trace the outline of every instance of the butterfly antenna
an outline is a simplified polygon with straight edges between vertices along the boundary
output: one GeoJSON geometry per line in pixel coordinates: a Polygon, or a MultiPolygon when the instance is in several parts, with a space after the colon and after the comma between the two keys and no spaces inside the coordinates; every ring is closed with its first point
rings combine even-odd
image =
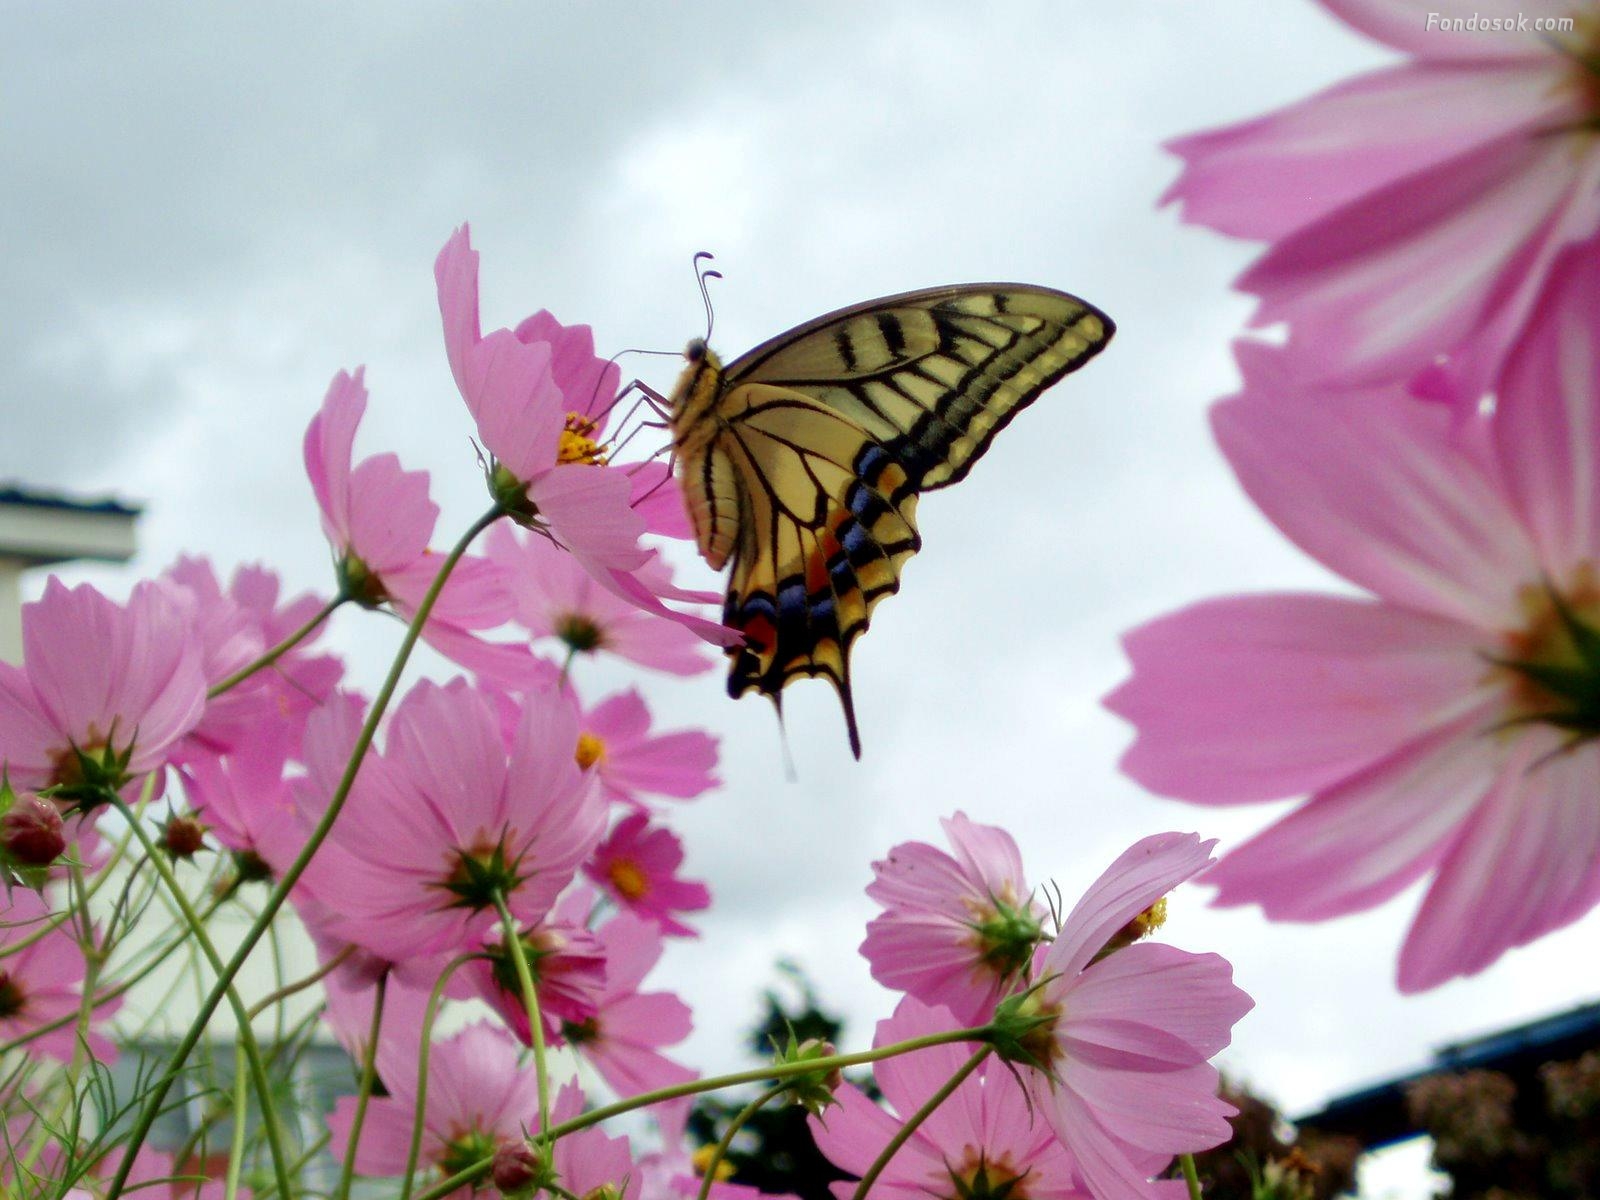
{"type": "Polygon", "coordinates": [[[702,260],[707,262],[714,261],[714,255],[704,250],[695,253],[692,261],[697,277],[697,282],[702,295],[706,316],[706,330],[703,341],[709,343],[714,325],[714,311],[707,285],[709,279],[723,279],[722,273],[714,269],[701,267],[702,260]]]}

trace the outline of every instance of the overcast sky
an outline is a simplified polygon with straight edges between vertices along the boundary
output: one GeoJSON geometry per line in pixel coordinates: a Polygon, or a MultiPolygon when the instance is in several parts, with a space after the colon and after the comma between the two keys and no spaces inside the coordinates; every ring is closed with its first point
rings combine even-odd
{"type": "MultiPolygon", "coordinates": [[[[799,778],[787,783],[769,705],[726,700],[719,675],[649,683],[660,719],[722,734],[726,787],[681,814],[692,872],[709,879],[718,902],[701,942],[672,949],[661,974],[696,1006],[700,1025],[686,1056],[707,1069],[730,1065],[778,956],[797,958],[862,1042],[891,1003],[859,958],[870,861],[901,839],[937,839],[937,817],[958,808],[1017,834],[1031,872],[1073,895],[1136,837],[1176,827],[1236,841],[1277,809],[1197,809],[1145,795],[1114,769],[1130,731],[1098,705],[1125,673],[1118,632],[1188,601],[1228,590],[1329,586],[1243,499],[1206,433],[1205,408],[1236,382],[1228,346],[1249,310],[1227,284],[1253,253],[1154,209],[1176,169],[1158,143],[1186,130],[1248,116],[1386,59],[1308,3],[1052,3],[195,5],[6,5],[0,51],[0,281],[0,476],[144,502],[138,571],[155,572],[180,551],[275,564],[295,588],[332,586],[298,441],[334,370],[366,363],[373,398],[360,445],[433,470],[444,542],[482,507],[481,480],[440,343],[431,262],[454,225],[469,218],[483,255],[484,325],[511,324],[539,306],[595,328],[600,348],[678,348],[704,321],[688,261],[702,247],[718,254],[716,345],[727,355],[825,310],[893,291],[955,281],[1015,278],[1078,292],[1111,313],[1121,329],[1109,352],[1018,419],[961,487],[930,497],[919,510],[926,547],[854,656],[864,761],[851,761],[831,690],[819,683],[790,689],[788,734],[799,778]]],[[[1392,986],[1397,947],[1418,895],[1328,926],[1268,926],[1253,910],[1209,911],[1198,888],[1174,904],[1171,941],[1226,954],[1257,1003],[1222,1062],[1293,1112],[1425,1060],[1434,1046],[1574,1004],[1593,995],[1594,919],[1423,997],[1400,998],[1392,986]]],[[[391,624],[342,613],[333,635],[371,687],[399,632],[391,624]]],[[[671,360],[634,358],[627,369],[668,387],[671,360]]],[[[638,675],[589,670],[586,691],[638,675]]],[[[77,572],[124,588],[132,573],[77,572]]]]}

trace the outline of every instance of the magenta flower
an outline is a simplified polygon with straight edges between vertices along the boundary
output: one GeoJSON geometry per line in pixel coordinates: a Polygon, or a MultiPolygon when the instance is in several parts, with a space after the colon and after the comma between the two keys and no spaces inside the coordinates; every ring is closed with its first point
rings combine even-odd
{"type": "MultiPolygon", "coordinates": [[[[1033,1200],[1089,1200],[1077,1181],[1072,1161],[1048,1124],[1031,1111],[1029,1095],[1006,1064],[991,1056],[960,1084],[898,1150],[870,1193],[885,1200],[926,1200],[930,1197],[989,1197],[1023,1194],[1033,1200]]],[[[848,1082],[834,1091],[838,1106],[809,1120],[818,1149],[839,1169],[861,1177],[913,1113],[956,1074],[975,1047],[942,1044],[884,1060],[874,1065],[874,1075],[891,1112],[874,1102],[848,1082]]],[[[908,995],[901,1001],[893,1017],[878,1024],[875,1047],[960,1027],[963,1022],[947,1009],[928,1006],[908,995]]],[[[1184,1196],[1183,1183],[1156,1184],[1152,1195],[1184,1196]]],[[[839,1182],[832,1186],[840,1200],[849,1200],[856,1184],[839,1182]]]]}
{"type": "Polygon", "coordinates": [[[285,775],[288,746],[279,738],[267,736],[258,741],[242,743],[236,751],[225,756],[206,755],[196,758],[180,771],[189,802],[217,842],[244,860],[243,867],[247,873],[265,869],[275,876],[287,868],[303,846],[308,832],[285,775]]]}
{"type": "MultiPolygon", "coordinates": [[[[610,1200],[639,1200],[643,1179],[633,1160],[629,1140],[625,1137],[611,1137],[598,1126],[591,1126],[558,1139],[552,1153],[552,1163],[558,1183],[572,1196],[610,1200]]],[[[551,1124],[560,1124],[582,1115],[584,1108],[583,1094],[576,1082],[569,1082],[560,1089],[551,1108],[551,1124]]]]}
{"type": "Polygon", "coordinates": [[[639,590],[626,598],[602,584],[575,559],[539,535],[521,535],[502,523],[487,534],[486,554],[505,571],[515,599],[514,620],[536,637],[558,637],[570,654],[608,652],[646,667],[678,675],[692,675],[710,669],[712,663],[703,653],[702,638],[722,644],[737,635],[719,624],[688,613],[676,612],[662,603],[662,597],[705,603],[719,598],[709,593],[684,591],[671,585],[671,569],[657,557],[630,575],[614,575],[611,579],[639,590]]]}
{"type": "Polygon", "coordinates": [[[1162,1195],[1164,1185],[1149,1183],[1176,1155],[1211,1148],[1232,1136],[1228,1119],[1236,1110],[1218,1098],[1218,1072],[1207,1061],[1230,1044],[1232,1027],[1254,1004],[1232,981],[1230,964],[1215,954],[1197,955],[1153,942],[1126,942],[1151,923],[1144,919],[1173,888],[1207,866],[1212,842],[1171,832],[1143,839],[1121,855],[1078,902],[1036,967],[1037,988],[1017,1009],[1047,1022],[1026,1035],[1025,1051],[1041,1069],[1023,1072],[1033,1102],[1072,1158],[1082,1186],[1098,1200],[1141,1200],[1162,1195]]]}
{"type": "Polygon", "coordinates": [[[447,354],[458,387],[491,457],[490,491],[517,520],[544,532],[596,575],[633,571],[650,555],[638,542],[647,522],[633,510],[634,484],[625,470],[606,465],[603,419],[616,391],[619,373],[615,364],[594,358],[591,331],[585,326],[564,327],[544,311],[526,320],[514,331],[500,328],[483,337],[479,322],[478,252],[472,249],[466,224],[454,233],[437,258],[435,270],[447,354]]]}
{"type": "MultiPolygon", "coordinates": [[[[43,1055],[69,1063],[73,1057],[78,1033],[75,1019],[81,1008],[85,966],[83,950],[74,937],[73,924],[67,920],[30,944],[0,959],[0,1043],[7,1043],[67,1017],[65,1025],[26,1043],[26,1054],[43,1055]]],[[[10,889],[9,897],[0,902],[0,950],[38,934],[41,925],[53,917],[49,906],[36,893],[20,887],[10,889]]],[[[116,1047],[101,1030],[122,1003],[120,996],[95,1006],[88,1040],[90,1049],[98,1061],[109,1064],[118,1056],[116,1047]]]]}
{"type": "Polygon", "coordinates": [[[1418,394],[1435,395],[1449,381],[1469,407],[1494,386],[1500,365],[1527,326],[1562,247],[1592,238],[1600,224],[1600,140],[1593,135],[1600,109],[1600,24],[1582,7],[1574,33],[1534,32],[1534,18],[1570,16],[1575,6],[1565,0],[1536,0],[1504,9],[1513,17],[1513,32],[1446,30],[1419,0],[1322,0],[1343,22],[1409,56],[1404,62],[1348,80],[1295,105],[1241,124],[1186,137],[1169,145],[1187,167],[1164,199],[1180,201],[1185,219],[1234,235],[1274,243],[1237,284],[1261,299],[1254,324],[1290,323],[1291,370],[1304,382],[1345,387],[1409,382],[1418,394]],[[1528,32],[1514,32],[1517,14],[1526,20],[1528,32]]]}
{"type": "Polygon", "coordinates": [[[712,899],[704,883],[679,879],[676,873],[683,863],[684,851],[680,838],[664,827],[651,827],[646,813],[633,813],[621,819],[583,867],[584,873],[623,908],[654,923],[664,934],[689,937],[698,936],[695,930],[677,920],[673,914],[708,909],[712,899]]]}
{"type": "MultiPolygon", "coordinates": [[[[304,462],[321,511],[324,531],[335,551],[341,590],[367,608],[387,604],[405,620],[412,619],[440,569],[442,557],[429,549],[439,510],[429,497],[428,472],[403,470],[396,455],[386,453],[353,462],[353,444],[368,399],[360,367],[353,376],[341,371],[333,380],[321,408],[308,427],[304,441],[304,462]]],[[[473,631],[495,628],[511,617],[511,597],[499,570],[482,558],[463,555],[440,593],[422,633],[431,646],[472,672],[513,686],[526,684],[536,667],[525,646],[483,641],[473,631]]]]}
{"type": "MultiPolygon", "coordinates": [[[[675,995],[663,992],[642,993],[637,988],[662,955],[663,940],[653,924],[626,911],[617,915],[596,931],[606,952],[606,984],[592,1017],[580,1023],[564,1023],[562,1037],[621,1098],[691,1080],[697,1073],[659,1054],[659,1049],[682,1041],[692,1030],[692,1015],[687,1005],[675,995]]],[[[681,1136],[687,1117],[687,1100],[658,1104],[653,1110],[669,1139],[681,1136]]]]}
{"type": "Polygon", "coordinates": [[[941,822],[956,856],[921,842],[904,843],[891,850],[886,860],[872,864],[875,878],[866,891],[885,911],[870,922],[861,950],[877,982],[933,1005],[948,1007],[966,1024],[987,1022],[1000,998],[1017,988],[1042,936],[1043,907],[1033,899],[1015,842],[1005,830],[972,822],[961,811],[941,822]]]}
{"type": "MultiPolygon", "coordinates": [[[[368,753],[335,829],[305,878],[310,892],[336,919],[344,936],[389,960],[455,950],[475,943],[497,919],[493,895],[502,894],[512,914],[525,924],[534,925],[549,909],[603,835],[606,805],[592,781],[576,765],[571,750],[578,734],[573,706],[556,692],[531,693],[509,760],[495,713],[486,699],[459,680],[442,687],[425,681],[417,684],[393,711],[382,754],[368,753]]],[[[308,769],[313,779],[300,793],[312,809],[327,800],[326,783],[342,770],[346,755],[339,737],[326,737],[315,720],[307,736],[308,769]]]]}
{"type": "MultiPolygon", "coordinates": [[[[494,1154],[498,1146],[522,1141],[527,1131],[538,1129],[538,1079],[532,1066],[519,1066],[520,1044],[503,1028],[481,1021],[431,1046],[424,1106],[421,1162],[447,1177],[494,1154]]],[[[377,1069],[389,1095],[371,1100],[354,1163],[363,1175],[394,1176],[405,1173],[417,1103],[417,1052],[422,1028],[385,1021],[379,1042],[377,1069]]],[[[328,1120],[335,1147],[346,1146],[353,1121],[355,1096],[341,1096],[328,1120]]]]}
{"type": "Polygon", "coordinates": [[[1280,594],[1216,599],[1154,621],[1126,636],[1134,676],[1106,701],[1139,730],[1123,769],[1151,790],[1204,804],[1258,801],[1312,793],[1308,802],[1232,853],[1208,876],[1222,904],[1258,903],[1274,920],[1319,920],[1374,906],[1429,874],[1433,878],[1400,955],[1399,986],[1412,992],[1485,968],[1505,951],[1577,919],[1600,898],[1600,811],[1591,802],[1597,764],[1600,597],[1592,565],[1600,558],[1593,480],[1600,467],[1600,379],[1596,378],[1600,277],[1593,255],[1567,261],[1504,378],[1489,428],[1495,462],[1485,461],[1476,428],[1452,436],[1443,415],[1393,393],[1285,402],[1276,355],[1259,347],[1241,347],[1246,393],[1218,406],[1212,419],[1220,444],[1252,499],[1302,548],[1376,598],[1280,594]]]}
{"type": "Polygon", "coordinates": [[[580,714],[579,764],[597,771],[611,800],[639,805],[639,792],[679,799],[693,799],[720,783],[715,774],[718,754],[718,738],[700,729],[651,734],[652,717],[639,691],[631,689],[608,697],[580,714]]]}
{"type": "Polygon", "coordinates": [[[86,785],[118,787],[163,765],[175,744],[197,724],[204,709],[206,688],[199,645],[195,642],[184,603],[164,586],[148,582],[137,585],[126,605],[118,605],[86,584],[70,589],[52,576],[41,599],[23,606],[24,667],[0,663],[0,761],[15,788],[61,787],[63,798],[81,800],[73,789],[86,785]]]}

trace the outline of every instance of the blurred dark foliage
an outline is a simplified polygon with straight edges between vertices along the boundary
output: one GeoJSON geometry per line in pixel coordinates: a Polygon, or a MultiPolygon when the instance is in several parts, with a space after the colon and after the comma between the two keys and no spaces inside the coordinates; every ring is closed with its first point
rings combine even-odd
{"type": "Polygon", "coordinates": [[[1537,1079],[1520,1085],[1507,1074],[1485,1070],[1436,1075],[1416,1082],[1406,1092],[1411,1117],[1434,1138],[1434,1166],[1451,1177],[1451,1187],[1438,1195],[1445,1200],[1575,1200],[1600,1196],[1600,1053],[1597,1049],[1569,1062],[1547,1063],[1539,1069],[1537,1079]]]}
{"type": "Polygon", "coordinates": [[[1362,1148],[1356,1139],[1309,1130],[1293,1130],[1270,1104],[1230,1081],[1224,1079],[1221,1096],[1240,1111],[1231,1121],[1235,1134],[1229,1142],[1194,1157],[1205,1196],[1217,1200],[1326,1200],[1355,1191],[1355,1165],[1362,1148]]]}
{"type": "MultiPolygon", "coordinates": [[[[729,1181],[771,1193],[787,1193],[808,1200],[831,1200],[830,1182],[853,1178],[833,1167],[817,1150],[807,1126],[807,1114],[799,1105],[773,1102],[756,1113],[736,1137],[725,1160],[734,1168],[729,1181]]],[[[747,1044],[753,1053],[768,1059],[793,1036],[798,1042],[816,1037],[842,1047],[843,1022],[821,1008],[811,984],[794,964],[782,961],[776,966],[797,996],[787,1002],[774,988],[764,992],[764,1015],[748,1036],[747,1044]]],[[[703,1146],[717,1143],[730,1121],[756,1092],[752,1091],[729,1098],[713,1095],[700,1098],[690,1117],[689,1130],[692,1139],[703,1146]]],[[[847,1074],[846,1079],[877,1100],[879,1094],[869,1072],[847,1074]]]]}

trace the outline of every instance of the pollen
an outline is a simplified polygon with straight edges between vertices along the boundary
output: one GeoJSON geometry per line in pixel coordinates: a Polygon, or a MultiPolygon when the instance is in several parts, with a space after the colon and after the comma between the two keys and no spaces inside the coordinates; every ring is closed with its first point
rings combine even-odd
{"type": "Polygon", "coordinates": [[[598,427],[597,422],[576,412],[568,412],[561,434],[557,454],[557,464],[605,465],[607,458],[605,453],[606,443],[595,438],[598,427]]]}
{"type": "Polygon", "coordinates": [[[628,901],[637,901],[649,892],[649,881],[647,876],[637,863],[627,859],[619,859],[610,863],[607,868],[607,875],[618,894],[628,901]]]}
{"type": "Polygon", "coordinates": [[[582,731],[579,736],[575,754],[575,760],[581,769],[587,770],[604,759],[606,751],[604,740],[591,733],[582,731]]]}
{"type": "MultiPolygon", "coordinates": [[[[707,1168],[715,1156],[715,1147],[711,1145],[704,1145],[697,1148],[690,1157],[695,1176],[703,1178],[707,1168]]],[[[717,1160],[715,1175],[716,1181],[725,1181],[735,1173],[734,1165],[724,1157],[717,1160]]]]}

